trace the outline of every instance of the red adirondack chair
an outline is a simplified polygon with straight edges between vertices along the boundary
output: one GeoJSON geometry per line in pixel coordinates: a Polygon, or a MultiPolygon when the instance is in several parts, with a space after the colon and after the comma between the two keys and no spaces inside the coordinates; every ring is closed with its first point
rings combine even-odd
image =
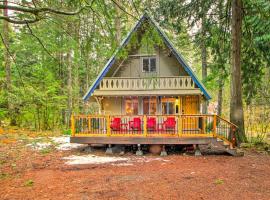
{"type": "Polygon", "coordinates": [[[112,122],[111,120],[110,128],[114,131],[120,131],[121,129],[121,119],[117,117],[115,118],[113,118],[112,122]]]}
{"type": "Polygon", "coordinates": [[[163,126],[165,130],[173,130],[174,131],[175,130],[176,122],[175,117],[169,117],[163,122],[163,126]]]}
{"type": "Polygon", "coordinates": [[[156,126],[157,126],[156,122],[156,118],[154,117],[151,117],[147,118],[147,129],[150,130],[154,130],[152,131],[156,130],[156,126]]]}
{"type": "Polygon", "coordinates": [[[129,125],[130,129],[138,131],[141,131],[141,119],[138,117],[134,117],[132,121],[129,121],[129,125]]]}

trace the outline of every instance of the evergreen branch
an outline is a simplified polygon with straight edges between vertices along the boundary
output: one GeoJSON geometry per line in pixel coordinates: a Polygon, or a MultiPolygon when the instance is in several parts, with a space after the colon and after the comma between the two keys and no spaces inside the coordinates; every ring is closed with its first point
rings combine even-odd
{"type": "Polygon", "coordinates": [[[4,16],[0,16],[0,20],[4,20],[10,23],[17,24],[28,24],[35,23],[41,20],[43,18],[37,18],[30,20],[29,19],[25,20],[16,20],[9,17],[4,16]]]}
{"type": "Polygon", "coordinates": [[[0,9],[6,10],[5,9],[16,11],[27,13],[30,13],[34,15],[39,15],[41,13],[50,13],[64,15],[74,15],[78,14],[88,7],[89,6],[85,6],[81,8],[76,11],[72,12],[58,10],[50,8],[43,8],[25,7],[20,6],[6,5],[0,5],[0,9]]]}
{"type": "Polygon", "coordinates": [[[4,16],[0,16],[0,20],[4,20],[10,23],[17,24],[29,24],[37,22],[45,18],[41,17],[41,14],[45,14],[47,13],[61,15],[71,16],[76,15],[80,13],[84,10],[88,8],[92,9],[92,3],[91,5],[87,5],[83,7],[82,7],[76,11],[72,12],[58,10],[50,8],[46,8],[28,7],[18,6],[8,5],[4,5],[0,4],[0,10],[11,10],[25,13],[32,14],[34,17],[34,19],[25,19],[19,20],[13,19],[10,17],[4,16]]]}
{"type": "Polygon", "coordinates": [[[54,60],[59,61],[50,53],[42,42],[40,38],[35,35],[32,30],[28,23],[26,23],[26,25],[28,29],[29,30],[31,35],[36,38],[39,43],[48,55],[54,59],[54,60]]]}
{"type": "Polygon", "coordinates": [[[137,20],[139,20],[139,19],[130,13],[128,12],[120,5],[114,0],[111,0],[114,4],[120,8],[123,12],[137,20]]]}
{"type": "Polygon", "coordinates": [[[14,63],[15,66],[18,72],[20,80],[25,91],[25,86],[23,81],[21,73],[18,67],[15,59],[9,49],[9,48],[5,42],[5,41],[0,31],[0,35],[2,42],[3,43],[5,48],[8,53],[8,54],[14,63]]]}

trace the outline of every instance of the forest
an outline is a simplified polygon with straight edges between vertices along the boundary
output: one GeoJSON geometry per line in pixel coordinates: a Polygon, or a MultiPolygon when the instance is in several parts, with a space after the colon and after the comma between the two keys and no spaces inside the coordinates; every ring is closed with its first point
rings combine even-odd
{"type": "MultiPolygon", "coordinates": [[[[73,0],[63,1],[41,0],[0,0],[0,38],[0,125],[16,127],[32,130],[56,130],[67,131],[69,127],[69,120],[72,113],[90,113],[94,111],[81,99],[100,71],[137,20],[146,12],[157,22],[206,86],[213,97],[209,105],[215,104],[217,114],[228,118],[239,127],[239,139],[245,141],[254,133],[263,139],[270,129],[270,2],[266,0],[123,0],[73,0]]],[[[207,112],[207,105],[202,109],[207,112]]]]}

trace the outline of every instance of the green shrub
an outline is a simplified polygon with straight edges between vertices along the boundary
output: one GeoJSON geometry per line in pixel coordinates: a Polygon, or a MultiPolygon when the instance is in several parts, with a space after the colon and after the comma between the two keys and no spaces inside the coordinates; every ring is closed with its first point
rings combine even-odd
{"type": "Polygon", "coordinates": [[[63,130],[63,134],[66,135],[71,135],[71,129],[66,129],[68,130],[63,130]]]}

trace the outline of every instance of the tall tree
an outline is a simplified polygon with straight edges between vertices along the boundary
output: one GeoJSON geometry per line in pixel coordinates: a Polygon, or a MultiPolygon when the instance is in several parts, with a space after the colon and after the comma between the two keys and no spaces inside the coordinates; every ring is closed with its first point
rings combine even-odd
{"type": "Polygon", "coordinates": [[[230,118],[231,122],[237,125],[239,129],[237,138],[239,143],[246,140],[245,134],[244,123],[243,103],[242,100],[242,93],[241,70],[241,49],[242,27],[242,15],[243,9],[242,0],[232,0],[232,28],[231,26],[232,33],[231,62],[231,86],[230,91],[231,95],[230,106],[230,118]]]}
{"type": "Polygon", "coordinates": [[[72,90],[73,92],[72,87],[72,52],[69,51],[67,54],[67,70],[68,74],[67,85],[67,89],[68,93],[67,91],[68,105],[68,112],[71,113],[72,111],[72,90]]]}
{"type": "MultiPolygon", "coordinates": [[[[11,107],[10,93],[11,91],[11,64],[9,52],[9,23],[6,21],[4,21],[3,24],[3,42],[5,47],[4,50],[4,59],[5,73],[6,81],[5,81],[7,96],[7,108],[10,115],[11,107]]],[[[8,18],[8,8],[4,9],[3,16],[8,18]]],[[[8,6],[8,1],[6,0],[2,2],[4,6],[8,6]]],[[[14,119],[13,121],[12,119],[12,123],[15,123],[14,119]]]]}
{"type": "Polygon", "coordinates": [[[120,7],[119,0],[115,0],[115,5],[114,3],[115,11],[115,19],[114,21],[116,33],[116,40],[117,46],[120,44],[121,40],[121,15],[119,5],[120,7]]]}
{"type": "MultiPolygon", "coordinates": [[[[205,81],[206,81],[207,77],[207,54],[206,37],[206,13],[207,11],[204,6],[206,5],[204,4],[202,4],[201,7],[201,41],[200,39],[201,45],[201,60],[202,76],[202,80],[205,81]]],[[[207,113],[208,102],[204,100],[202,108],[202,113],[205,114],[207,113]]]]}

